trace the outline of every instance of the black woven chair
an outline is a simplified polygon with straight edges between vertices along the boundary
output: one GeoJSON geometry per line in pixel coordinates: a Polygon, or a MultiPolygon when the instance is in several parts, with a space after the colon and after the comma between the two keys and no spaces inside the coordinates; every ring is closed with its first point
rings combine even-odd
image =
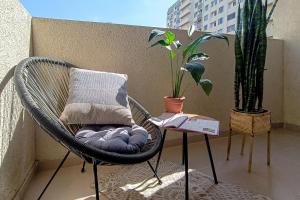
{"type": "Polygon", "coordinates": [[[74,134],[82,126],[78,125],[65,125],[58,119],[63,110],[67,100],[68,96],[69,70],[75,65],[62,61],[41,57],[32,57],[24,60],[19,63],[16,68],[14,78],[17,92],[25,109],[31,114],[33,118],[48,134],[65,147],[68,151],[51,178],[40,195],[38,199],[40,199],[55,176],[67,158],[70,152],[73,152],[84,160],[83,171],[85,162],[92,163],[94,174],[96,195],[96,199],[99,199],[99,193],[97,173],[97,165],[110,164],[133,164],[147,161],[156,178],[161,182],[154,169],[149,161],[161,148],[162,144],[162,137],[159,128],[150,123],[147,119],[150,118],[150,114],[133,98],[129,97],[129,102],[135,122],[146,129],[152,138],[144,147],[141,152],[134,154],[122,154],[104,151],[79,142],[75,139],[74,134]]]}

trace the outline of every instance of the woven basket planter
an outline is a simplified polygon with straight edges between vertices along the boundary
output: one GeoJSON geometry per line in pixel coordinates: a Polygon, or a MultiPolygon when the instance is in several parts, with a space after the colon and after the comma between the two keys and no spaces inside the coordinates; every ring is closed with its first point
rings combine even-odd
{"type": "Polygon", "coordinates": [[[231,147],[231,138],[232,132],[238,133],[243,135],[241,150],[241,155],[243,155],[246,138],[247,134],[249,137],[249,153],[248,170],[249,174],[251,172],[252,164],[253,144],[255,135],[262,133],[266,133],[268,134],[267,141],[267,165],[270,166],[270,149],[271,141],[270,143],[271,123],[271,112],[267,111],[262,113],[255,114],[238,112],[239,111],[232,110],[230,116],[230,131],[228,139],[227,156],[227,160],[229,160],[230,151],[231,147]]]}
{"type": "Polygon", "coordinates": [[[234,132],[248,134],[253,135],[261,133],[265,133],[271,130],[271,112],[267,111],[263,113],[254,114],[248,113],[244,113],[233,110],[231,111],[230,120],[230,129],[234,132]]]}

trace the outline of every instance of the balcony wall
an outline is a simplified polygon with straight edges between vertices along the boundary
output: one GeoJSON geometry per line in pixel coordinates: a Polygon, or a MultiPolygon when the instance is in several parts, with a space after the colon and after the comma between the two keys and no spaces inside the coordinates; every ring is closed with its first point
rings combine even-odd
{"type": "Polygon", "coordinates": [[[31,18],[19,2],[18,0],[1,0],[0,7],[0,199],[20,199],[17,193],[28,179],[28,175],[31,174],[34,167],[35,155],[35,130],[33,121],[22,111],[22,107],[14,89],[13,80],[8,80],[13,74],[13,72],[8,74],[6,81],[2,81],[9,70],[21,60],[29,56],[30,56],[30,45],[31,23],[31,18]]]}
{"type": "Polygon", "coordinates": [[[298,0],[290,0],[288,1],[279,1],[273,17],[273,33],[274,37],[280,38],[284,40],[284,105],[284,120],[287,126],[294,127],[299,131],[300,123],[300,62],[300,58],[299,54],[300,50],[300,25],[300,15],[299,11],[300,9],[300,5],[298,0]]]}
{"type": "MultiPolygon", "coordinates": [[[[48,56],[62,59],[87,69],[124,73],[128,74],[129,78],[129,94],[137,99],[154,115],[160,114],[163,109],[162,97],[170,94],[170,71],[167,57],[167,53],[165,49],[156,48],[148,49],[147,36],[152,27],[144,27],[120,25],[96,23],[33,18],[32,22],[33,40],[33,48],[35,56],[48,56]]],[[[214,82],[214,88],[212,93],[209,97],[205,96],[201,89],[194,84],[189,76],[186,76],[185,83],[190,84],[190,88],[186,92],[185,112],[197,113],[213,117],[221,121],[221,130],[225,132],[228,128],[228,118],[230,110],[233,106],[233,89],[234,61],[233,36],[227,36],[231,39],[229,48],[224,41],[213,40],[204,45],[202,49],[210,55],[211,59],[204,63],[207,70],[205,76],[214,82]]],[[[267,69],[265,77],[265,99],[264,106],[272,111],[272,121],[275,123],[283,123],[283,42],[280,40],[269,39],[269,44],[268,55],[266,67],[267,69]]],[[[64,152],[51,138],[38,129],[36,137],[36,153],[37,159],[44,162],[61,158],[64,152]]],[[[189,41],[184,30],[174,30],[179,39],[185,44],[189,41]]],[[[169,134],[167,140],[179,138],[180,134],[169,134]]],[[[201,34],[199,31],[195,36],[201,34]]]]}

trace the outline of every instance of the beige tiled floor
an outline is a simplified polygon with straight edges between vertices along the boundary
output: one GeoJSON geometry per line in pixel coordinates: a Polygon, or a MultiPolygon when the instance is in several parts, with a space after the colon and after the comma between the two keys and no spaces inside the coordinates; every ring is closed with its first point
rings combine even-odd
{"type": "MultiPolygon", "coordinates": [[[[222,138],[211,140],[211,147],[213,152],[217,173],[219,180],[229,183],[239,185],[256,193],[264,194],[276,200],[300,200],[300,133],[295,132],[282,129],[277,129],[272,132],[271,144],[272,143],[271,167],[267,167],[266,162],[266,135],[261,135],[256,138],[254,146],[253,165],[253,172],[248,175],[247,170],[248,152],[246,143],[245,150],[245,154],[243,157],[239,155],[241,142],[241,136],[237,135],[233,137],[231,158],[229,162],[225,160],[227,143],[227,138],[222,138]]],[[[87,173],[80,173],[80,165],[71,167],[63,168],[45,194],[44,199],[53,199],[57,200],[64,199],[95,199],[94,195],[94,191],[90,186],[93,181],[91,166],[88,166],[87,173]]],[[[190,168],[194,168],[211,176],[211,172],[206,147],[203,142],[195,143],[189,145],[189,152],[190,168]]],[[[48,179],[52,171],[40,171],[33,179],[25,195],[26,200],[35,199],[48,179]]],[[[165,148],[163,154],[163,159],[177,162],[181,162],[181,145],[175,147],[165,148]]],[[[108,173],[113,171],[114,167],[100,167],[100,176],[104,176],[108,173]]]]}

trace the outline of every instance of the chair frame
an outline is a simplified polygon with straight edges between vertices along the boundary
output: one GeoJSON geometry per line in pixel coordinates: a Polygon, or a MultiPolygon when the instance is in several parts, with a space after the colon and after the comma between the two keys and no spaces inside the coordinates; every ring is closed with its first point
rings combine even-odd
{"type": "Polygon", "coordinates": [[[58,111],[50,105],[56,102],[46,102],[57,98],[58,93],[51,98],[46,87],[55,87],[47,83],[53,83],[58,82],[52,73],[60,73],[59,70],[63,70],[62,71],[68,79],[68,73],[71,68],[76,66],[60,60],[43,57],[30,57],[20,62],[16,67],[14,75],[15,87],[23,106],[42,129],[68,150],[58,167],[53,174],[47,184],[38,198],[41,199],[43,195],[71,152],[74,153],[84,160],[82,171],[83,173],[85,162],[93,164],[93,168],[95,183],[96,200],[99,200],[99,191],[97,165],[110,164],[133,164],[147,162],[155,176],[161,185],[161,181],[157,175],[149,160],[157,154],[162,147],[162,135],[159,128],[148,121],[151,116],[145,108],[133,98],[129,97],[129,101],[131,108],[135,110],[133,114],[138,125],[142,126],[147,129],[152,138],[150,142],[146,144],[143,150],[136,154],[121,154],[113,152],[108,152],[85,144],[75,140],[74,132],[71,127],[66,127],[63,123],[59,121],[58,111]]]}

